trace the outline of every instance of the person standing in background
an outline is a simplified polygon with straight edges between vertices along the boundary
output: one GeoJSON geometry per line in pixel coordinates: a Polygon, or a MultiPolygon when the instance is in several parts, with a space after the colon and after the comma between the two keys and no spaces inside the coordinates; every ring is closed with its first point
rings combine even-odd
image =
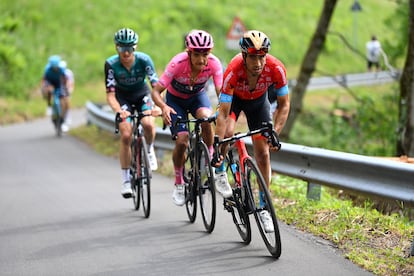
{"type": "Polygon", "coordinates": [[[375,35],[372,35],[371,40],[366,43],[366,47],[367,67],[368,71],[371,72],[373,68],[374,67],[375,67],[377,72],[380,71],[380,65],[379,60],[381,52],[382,51],[380,42],[377,39],[375,35]]]}

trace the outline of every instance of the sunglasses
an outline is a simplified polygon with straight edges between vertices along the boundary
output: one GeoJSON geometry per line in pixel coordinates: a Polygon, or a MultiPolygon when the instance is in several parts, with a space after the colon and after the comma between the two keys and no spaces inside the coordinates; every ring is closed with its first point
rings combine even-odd
{"type": "Polygon", "coordinates": [[[268,53],[268,49],[266,48],[262,48],[258,50],[255,48],[248,48],[247,51],[248,54],[251,55],[260,55],[262,56],[267,54],[268,53]]]}
{"type": "Polygon", "coordinates": [[[126,52],[131,53],[135,51],[136,47],[136,45],[130,46],[121,46],[117,45],[116,47],[118,52],[121,53],[126,52]]]}

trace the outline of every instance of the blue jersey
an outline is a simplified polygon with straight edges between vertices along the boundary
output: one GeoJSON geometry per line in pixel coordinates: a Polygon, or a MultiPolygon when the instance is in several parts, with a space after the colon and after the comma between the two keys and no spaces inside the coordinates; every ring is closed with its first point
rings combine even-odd
{"type": "Polygon", "coordinates": [[[122,65],[118,54],[112,56],[107,59],[105,63],[105,71],[106,93],[115,92],[118,97],[134,102],[138,99],[148,94],[148,90],[147,77],[152,86],[159,80],[152,60],[149,55],[141,52],[134,52],[135,57],[135,61],[131,68],[130,72],[122,65]]]}
{"type": "Polygon", "coordinates": [[[56,88],[54,89],[59,89],[63,87],[65,76],[65,72],[64,68],[60,67],[56,67],[54,68],[49,65],[47,65],[44,72],[43,79],[56,88]]]}

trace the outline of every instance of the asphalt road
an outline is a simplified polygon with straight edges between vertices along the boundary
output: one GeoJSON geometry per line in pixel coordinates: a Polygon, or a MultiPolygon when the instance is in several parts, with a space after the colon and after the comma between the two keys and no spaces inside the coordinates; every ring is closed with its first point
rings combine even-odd
{"type": "MultiPolygon", "coordinates": [[[[241,275],[372,275],[345,259],[329,243],[281,224],[282,256],[278,261],[271,258],[259,236],[257,228],[253,225],[253,239],[251,245],[243,246],[229,214],[224,211],[219,198],[216,228],[211,234],[205,233],[200,216],[193,225],[188,221],[184,207],[174,206],[171,197],[173,180],[157,174],[153,175],[152,190],[152,206],[150,218],[145,219],[141,211],[133,211],[132,200],[124,200],[120,194],[121,177],[118,160],[99,155],[82,142],[67,135],[61,138],[56,138],[48,118],[25,123],[0,127],[0,275],[241,275]]],[[[86,114],[83,110],[73,113],[75,125],[84,123],[86,114]]]]}

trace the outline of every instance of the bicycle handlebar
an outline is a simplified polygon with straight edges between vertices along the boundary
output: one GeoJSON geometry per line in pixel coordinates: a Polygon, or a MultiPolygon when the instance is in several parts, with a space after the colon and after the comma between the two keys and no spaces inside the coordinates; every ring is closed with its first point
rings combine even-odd
{"type": "Polygon", "coordinates": [[[177,136],[177,129],[179,124],[181,123],[186,124],[193,123],[196,125],[198,125],[205,122],[212,123],[210,122],[215,122],[216,118],[217,118],[215,114],[213,116],[200,118],[196,119],[183,119],[182,116],[177,116],[177,118],[173,125],[173,130],[172,139],[175,140],[176,140],[177,136]]]}
{"type": "Polygon", "coordinates": [[[281,146],[280,140],[278,135],[273,128],[273,124],[270,122],[262,122],[263,127],[258,129],[243,133],[236,134],[231,137],[225,138],[220,141],[218,135],[215,135],[213,144],[214,148],[214,152],[211,163],[214,164],[218,163],[220,158],[219,146],[226,143],[230,143],[243,138],[257,134],[261,133],[265,137],[266,137],[269,143],[274,147],[280,150],[281,146]]]}
{"type": "MultiPolygon", "coordinates": [[[[152,114],[151,113],[147,113],[139,112],[135,114],[131,114],[127,117],[129,118],[134,119],[136,118],[139,121],[143,118],[147,116],[152,116],[152,114]]],[[[124,119],[120,117],[120,113],[118,112],[117,111],[115,118],[115,134],[118,134],[119,132],[119,123],[120,123],[125,120],[124,119]]]]}

